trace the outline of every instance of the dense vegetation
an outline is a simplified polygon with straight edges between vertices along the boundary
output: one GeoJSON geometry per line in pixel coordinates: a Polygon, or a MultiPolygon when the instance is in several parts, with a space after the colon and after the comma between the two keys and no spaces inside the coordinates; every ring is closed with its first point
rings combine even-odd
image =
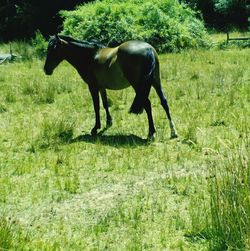
{"type": "Polygon", "coordinates": [[[180,0],[193,8],[200,11],[205,22],[208,27],[223,30],[234,28],[238,28],[242,29],[247,30],[249,24],[248,19],[250,15],[250,4],[248,0],[205,0],[207,1],[201,0],[180,0]]]}
{"type": "Polygon", "coordinates": [[[16,39],[31,38],[38,29],[46,36],[50,34],[54,34],[60,30],[60,26],[62,22],[58,12],[63,9],[73,9],[76,5],[81,4],[89,0],[52,0],[54,1],[46,0],[39,1],[35,0],[1,0],[0,9],[0,41],[4,40],[4,41],[16,39]]]}
{"type": "Polygon", "coordinates": [[[202,22],[195,18],[195,14],[191,9],[185,8],[175,0],[128,0],[121,2],[113,0],[103,0],[81,6],[73,11],[61,12],[65,19],[64,24],[64,33],[82,39],[90,40],[94,39],[106,44],[115,44],[123,41],[135,39],[143,40],[152,44],[159,52],[179,50],[185,48],[204,46],[208,43],[204,26],[202,22]]]}
{"type": "MultiPolygon", "coordinates": [[[[146,113],[139,116],[128,115],[128,110],[135,94],[132,89],[107,93],[112,102],[113,127],[93,139],[89,134],[94,122],[94,114],[91,98],[87,88],[74,69],[66,63],[61,64],[51,77],[45,76],[42,70],[44,62],[32,57],[33,48],[24,43],[13,43],[13,50],[19,54],[26,55],[25,60],[11,64],[5,64],[0,66],[0,216],[0,250],[176,250],[202,251],[207,250],[250,250],[249,228],[250,210],[250,141],[250,112],[249,108],[250,96],[250,53],[249,49],[206,50],[191,50],[160,56],[162,81],[164,90],[167,94],[175,123],[180,136],[177,140],[169,140],[169,127],[163,110],[156,94],[152,91],[150,95],[157,132],[156,140],[149,144],[145,139],[147,134],[146,113]]],[[[102,108],[102,121],[105,122],[105,113],[102,108]]],[[[0,51],[6,50],[7,45],[1,45],[0,51]]]]}
{"type": "MultiPolygon", "coordinates": [[[[87,2],[94,2],[91,0],[57,0],[53,1],[45,0],[41,1],[33,0],[2,0],[0,8],[0,39],[5,41],[10,40],[17,39],[29,38],[33,36],[37,30],[41,31],[43,35],[47,37],[49,34],[53,34],[62,30],[62,19],[58,13],[61,10],[73,10],[77,5],[86,3],[87,2]]],[[[206,25],[211,28],[225,29],[229,27],[238,27],[242,29],[247,29],[248,25],[249,9],[249,0],[209,0],[205,1],[201,0],[180,0],[180,2],[184,3],[196,10],[200,11],[201,15],[197,14],[197,18],[204,19],[206,25]]],[[[169,10],[164,10],[166,15],[169,14],[169,10]]],[[[120,3],[124,1],[118,1],[118,0],[113,2],[120,3]]],[[[161,1],[156,1],[160,3],[161,1]]]]}

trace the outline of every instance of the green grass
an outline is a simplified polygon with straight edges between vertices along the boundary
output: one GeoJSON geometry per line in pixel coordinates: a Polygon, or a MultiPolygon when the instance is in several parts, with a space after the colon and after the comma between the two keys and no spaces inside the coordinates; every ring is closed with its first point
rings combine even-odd
{"type": "MultiPolygon", "coordinates": [[[[45,76],[42,70],[43,62],[36,59],[0,65],[0,250],[181,250],[249,250],[249,229],[244,227],[249,221],[249,179],[249,173],[250,77],[250,49],[229,49],[204,51],[200,50],[187,51],[179,54],[160,55],[163,88],[168,97],[173,117],[180,137],[174,141],[169,139],[170,131],[164,112],[154,91],[150,94],[157,133],[155,141],[149,144],[146,139],[148,129],[145,112],[139,116],[129,115],[128,111],[134,96],[132,89],[107,93],[112,101],[110,110],[113,117],[113,126],[102,135],[94,138],[89,134],[94,122],[94,116],[91,98],[86,86],[73,68],[66,63],[61,64],[51,77],[45,76]],[[238,240],[230,238],[228,230],[233,233],[233,224],[239,220],[242,222],[240,233],[232,234],[238,240]],[[245,186],[237,185],[235,190],[232,182],[243,177],[245,186]],[[233,202],[238,203],[231,215],[225,216],[233,202]],[[225,201],[224,208],[215,201],[225,201]]],[[[102,108],[101,114],[103,127],[105,126],[105,113],[102,108]]]]}
{"type": "Polygon", "coordinates": [[[244,137],[243,139],[239,139],[238,142],[226,142],[225,148],[220,153],[220,161],[212,166],[211,173],[213,177],[210,181],[211,205],[212,219],[212,230],[215,237],[214,244],[217,249],[225,249],[229,248],[233,250],[243,250],[250,247],[250,231],[249,227],[250,221],[250,198],[249,194],[250,188],[250,163],[249,158],[250,154],[249,149],[249,137],[244,137]]]}

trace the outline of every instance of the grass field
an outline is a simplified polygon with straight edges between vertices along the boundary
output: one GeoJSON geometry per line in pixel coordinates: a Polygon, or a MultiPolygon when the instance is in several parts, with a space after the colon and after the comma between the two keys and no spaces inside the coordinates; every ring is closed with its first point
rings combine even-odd
{"type": "MultiPolygon", "coordinates": [[[[85,84],[81,80],[74,69],[66,63],[61,64],[50,78],[43,73],[43,61],[36,59],[1,65],[0,66],[0,250],[183,250],[250,250],[249,230],[250,206],[250,175],[249,152],[250,110],[250,49],[236,49],[220,50],[193,50],[175,54],[160,55],[162,81],[179,135],[179,139],[169,140],[170,133],[167,118],[153,89],[150,95],[157,134],[155,141],[150,143],[145,140],[147,136],[147,122],[145,113],[139,116],[127,114],[134,96],[132,89],[108,93],[111,103],[111,113],[113,117],[113,126],[101,135],[93,138],[89,135],[94,122],[94,114],[90,95],[85,84]]],[[[105,127],[105,114],[102,108],[102,126],[105,127]]]]}

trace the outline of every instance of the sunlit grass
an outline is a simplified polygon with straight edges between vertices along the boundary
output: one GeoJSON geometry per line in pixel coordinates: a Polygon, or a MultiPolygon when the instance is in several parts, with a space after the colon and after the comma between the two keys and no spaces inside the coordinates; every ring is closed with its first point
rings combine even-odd
{"type": "Polygon", "coordinates": [[[250,247],[250,231],[249,227],[250,221],[250,198],[249,194],[250,188],[250,181],[249,142],[249,138],[245,134],[244,137],[235,142],[228,141],[224,142],[224,147],[218,155],[219,160],[211,166],[211,174],[212,178],[209,183],[210,187],[211,201],[212,231],[214,237],[214,241],[213,245],[218,249],[223,250],[227,249],[234,250],[248,250],[250,247]]]}
{"type": "MultiPolygon", "coordinates": [[[[94,114],[91,98],[87,88],[74,69],[66,63],[59,66],[51,77],[45,76],[42,69],[44,63],[39,60],[25,61],[0,65],[0,215],[0,249],[25,250],[189,250],[208,250],[212,248],[235,248],[225,231],[226,226],[233,225],[235,219],[240,220],[245,224],[244,218],[238,217],[243,211],[235,211],[236,215],[223,219],[229,209],[228,199],[241,198],[245,204],[250,192],[238,183],[238,189],[225,194],[231,181],[240,180],[243,171],[249,168],[246,161],[249,144],[245,139],[249,133],[250,71],[250,49],[228,49],[223,51],[212,49],[208,51],[192,50],[177,54],[160,55],[163,88],[168,98],[173,117],[180,137],[171,141],[168,123],[158,98],[153,89],[150,95],[157,134],[155,141],[149,144],[146,139],[148,129],[145,112],[139,116],[129,115],[128,111],[134,96],[133,90],[129,89],[118,92],[107,91],[112,104],[110,110],[113,117],[113,126],[101,135],[93,138],[89,135],[94,122],[94,114]],[[216,203],[216,199],[225,201],[224,207],[216,203]],[[226,224],[225,219],[230,220],[231,224],[226,224]],[[217,214],[221,222],[216,221],[217,214]],[[231,176],[232,170],[236,176],[231,176]]],[[[249,247],[248,232],[241,239],[237,237],[240,248],[249,247]]],[[[105,126],[105,113],[102,108],[101,115],[103,129],[105,126]]]]}

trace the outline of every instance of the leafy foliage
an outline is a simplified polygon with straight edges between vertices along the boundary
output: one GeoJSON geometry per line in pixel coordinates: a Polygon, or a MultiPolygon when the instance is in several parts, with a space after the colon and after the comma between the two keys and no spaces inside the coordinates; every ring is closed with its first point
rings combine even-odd
{"type": "Polygon", "coordinates": [[[35,37],[36,38],[32,39],[32,43],[34,47],[35,53],[38,57],[43,58],[41,57],[45,56],[47,48],[47,42],[43,36],[40,31],[38,31],[35,33],[35,37]]]}
{"type": "MultiPolygon", "coordinates": [[[[0,41],[9,41],[15,39],[32,38],[36,31],[40,30],[42,34],[46,37],[61,30],[62,19],[58,13],[61,10],[73,10],[77,5],[89,2],[95,2],[92,0],[60,0],[53,1],[45,0],[41,1],[33,0],[2,0],[0,6],[0,41]]],[[[246,29],[248,25],[249,9],[249,1],[247,0],[179,0],[179,2],[185,3],[193,9],[200,11],[207,26],[223,29],[229,25],[241,28],[246,29]]],[[[160,0],[151,2],[152,5],[157,6],[169,5],[169,3],[178,1],[164,1],[160,0]]],[[[129,4],[125,5],[122,1],[116,0],[111,1],[105,1],[105,3],[116,2],[118,5],[123,3],[125,13],[129,4]]],[[[136,0],[134,3],[138,5],[142,5],[144,1],[136,0]]],[[[171,15],[170,11],[166,12],[171,15]]],[[[199,13],[197,16],[202,17],[199,13]]],[[[102,21],[106,23],[106,19],[102,21]]],[[[122,23],[125,20],[121,20],[122,23]]]]}
{"type": "Polygon", "coordinates": [[[64,9],[72,9],[78,4],[88,1],[89,0],[73,0],[69,1],[65,0],[56,1],[42,0],[44,1],[30,0],[21,1],[19,0],[2,0],[0,6],[0,40],[6,41],[7,40],[12,40],[18,38],[29,38],[33,36],[38,28],[45,35],[53,34],[57,31],[60,26],[62,20],[58,15],[58,11],[64,9]]]}
{"type": "Polygon", "coordinates": [[[180,0],[187,4],[192,8],[199,10],[202,14],[204,20],[208,26],[223,29],[227,28],[227,29],[231,26],[236,27],[242,29],[247,29],[248,25],[249,9],[249,4],[247,0],[209,0],[205,1],[201,0],[180,0]]]}
{"type": "Polygon", "coordinates": [[[221,14],[222,14],[227,25],[235,25],[241,28],[246,27],[247,27],[249,12],[247,6],[247,1],[245,0],[216,0],[214,1],[215,5],[215,10],[221,14]]]}
{"type": "Polygon", "coordinates": [[[64,23],[64,33],[71,36],[89,40],[93,39],[98,40],[105,44],[116,44],[126,40],[135,39],[144,40],[154,45],[160,52],[169,51],[177,51],[183,48],[203,46],[207,44],[206,32],[203,23],[195,18],[195,12],[189,8],[185,8],[175,0],[155,0],[151,1],[133,0],[129,0],[122,2],[111,0],[104,0],[86,4],[79,7],[73,11],[62,11],[61,15],[65,18],[64,23]]]}

